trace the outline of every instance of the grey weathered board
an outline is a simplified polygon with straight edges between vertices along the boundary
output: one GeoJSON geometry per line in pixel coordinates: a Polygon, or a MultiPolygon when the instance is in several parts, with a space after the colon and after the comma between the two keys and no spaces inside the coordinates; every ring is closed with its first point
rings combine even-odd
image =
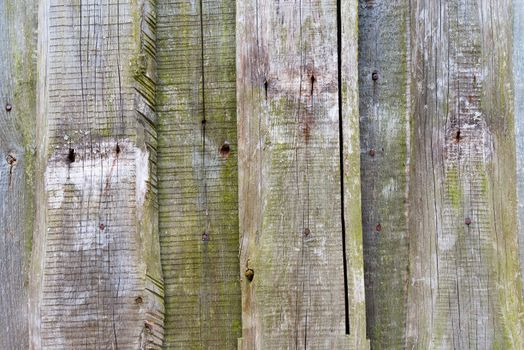
{"type": "Polygon", "coordinates": [[[519,236],[519,251],[521,271],[521,277],[524,277],[524,0],[513,0],[513,58],[514,86],[516,138],[517,181],[518,197],[518,212],[519,224],[518,228],[519,236]]]}
{"type": "Polygon", "coordinates": [[[153,1],[47,0],[41,2],[39,15],[38,88],[38,177],[36,191],[37,217],[33,248],[31,302],[31,345],[34,349],[160,349],[163,337],[163,283],[161,275],[156,205],[156,120],[154,92],[155,88],[155,5],[153,1]]]}
{"type": "Polygon", "coordinates": [[[36,39],[36,5],[35,1],[5,0],[0,2],[0,160],[0,340],[0,349],[27,349],[29,341],[28,332],[28,279],[33,223],[33,181],[35,140],[34,133],[36,101],[35,94],[36,63],[35,59],[36,39]]]}
{"type": "Polygon", "coordinates": [[[410,135],[410,194],[409,198],[410,268],[406,333],[408,349],[438,348],[443,349],[523,349],[524,309],[518,259],[512,59],[512,0],[457,0],[442,2],[427,0],[410,1],[409,63],[411,124],[410,135]]]}
{"type": "Polygon", "coordinates": [[[235,0],[158,0],[158,74],[159,152],[158,165],[159,187],[159,224],[165,287],[166,322],[164,349],[234,349],[240,334],[241,308],[238,268],[238,235],[236,131],[235,56],[235,0]]]}
{"type": "Polygon", "coordinates": [[[349,0],[338,10],[336,1],[294,2],[243,0],[237,2],[237,85],[239,160],[240,270],[242,281],[243,334],[239,344],[240,349],[289,349],[294,348],[327,349],[366,348],[361,235],[356,45],[357,3],[349,0]],[[339,60],[339,44],[343,53],[339,60]]]}
{"type": "Polygon", "coordinates": [[[362,204],[365,267],[367,324],[368,334],[374,349],[403,349],[405,344],[406,298],[408,265],[407,194],[409,158],[408,150],[409,110],[407,106],[409,95],[407,57],[409,0],[359,0],[359,78],[361,149],[362,204]]]}

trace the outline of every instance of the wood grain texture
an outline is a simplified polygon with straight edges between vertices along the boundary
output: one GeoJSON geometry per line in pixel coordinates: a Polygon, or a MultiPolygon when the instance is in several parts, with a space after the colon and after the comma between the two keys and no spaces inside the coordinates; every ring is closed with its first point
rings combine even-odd
{"type": "Polygon", "coordinates": [[[36,193],[38,206],[34,245],[32,305],[33,313],[31,343],[32,349],[160,349],[163,336],[163,289],[157,228],[156,179],[155,47],[155,1],[46,0],[42,2],[39,15],[39,46],[38,119],[40,148],[38,154],[40,177],[36,193]]]}
{"type": "Polygon", "coordinates": [[[179,0],[159,0],[158,5],[159,19],[158,23],[159,121],[159,179],[160,227],[163,268],[166,286],[166,331],[164,349],[234,349],[240,334],[241,321],[238,250],[237,155],[235,73],[235,2],[231,0],[179,0]]]}
{"type": "Polygon", "coordinates": [[[410,33],[410,72],[413,82],[410,93],[412,104],[410,210],[410,276],[408,296],[407,348],[426,349],[523,349],[523,304],[518,260],[516,191],[512,61],[512,8],[510,0],[480,1],[455,0],[447,2],[411,0],[410,33]]]}
{"type": "Polygon", "coordinates": [[[358,126],[354,70],[356,66],[356,2],[349,2],[339,10],[335,1],[299,2],[250,1],[237,1],[237,88],[239,151],[239,194],[242,292],[243,332],[239,345],[240,349],[340,349],[363,345],[366,336],[357,332],[363,328],[363,284],[361,242],[354,241],[360,238],[359,177],[354,175],[358,167],[358,126]],[[342,215],[347,219],[347,249],[349,286],[353,287],[346,296],[344,263],[342,215]],[[344,73],[339,75],[338,24],[343,28],[345,54],[344,73]],[[346,207],[342,208],[341,177],[346,180],[346,207]],[[347,308],[358,313],[346,316],[346,297],[350,302],[347,308]],[[340,141],[340,121],[344,127],[342,148],[340,141]],[[337,24],[338,10],[342,11],[343,22],[337,24]],[[353,340],[346,332],[354,327],[353,340]],[[341,118],[339,105],[343,106],[344,113],[341,118]],[[345,99],[339,102],[339,92],[345,99]],[[341,163],[341,148],[344,153],[341,163]]]}
{"type": "Polygon", "coordinates": [[[521,274],[524,278],[524,38],[524,1],[520,0],[513,0],[513,60],[514,82],[514,99],[516,134],[516,147],[518,202],[519,238],[518,236],[521,274]]]}
{"type": "Polygon", "coordinates": [[[409,256],[408,251],[407,196],[409,156],[408,152],[409,110],[407,105],[409,97],[407,58],[409,54],[406,46],[409,21],[409,0],[360,0],[359,5],[359,73],[361,169],[362,183],[362,207],[366,290],[367,328],[373,349],[401,349],[405,348],[406,297],[409,256]]]}
{"type": "Polygon", "coordinates": [[[35,93],[36,63],[35,59],[36,43],[36,3],[32,1],[16,1],[5,0],[0,2],[0,42],[2,46],[0,53],[0,282],[0,309],[2,313],[0,320],[0,348],[8,350],[27,349],[29,341],[28,332],[28,277],[33,225],[33,190],[35,117],[36,104],[35,93]]]}

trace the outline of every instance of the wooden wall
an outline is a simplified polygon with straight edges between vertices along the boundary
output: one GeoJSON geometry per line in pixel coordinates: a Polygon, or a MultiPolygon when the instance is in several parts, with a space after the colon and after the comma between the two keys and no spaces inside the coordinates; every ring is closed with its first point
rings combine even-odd
{"type": "Polygon", "coordinates": [[[524,189],[523,158],[523,4],[521,0],[296,0],[55,0],[29,1],[0,0],[0,279],[0,348],[5,349],[403,349],[523,349],[524,330],[522,200],[524,189]]]}

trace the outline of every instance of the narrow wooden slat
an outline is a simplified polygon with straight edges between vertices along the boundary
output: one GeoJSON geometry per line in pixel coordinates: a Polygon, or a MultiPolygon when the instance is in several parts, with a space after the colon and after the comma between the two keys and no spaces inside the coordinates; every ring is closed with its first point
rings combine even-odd
{"type": "Polygon", "coordinates": [[[37,223],[33,253],[32,300],[32,349],[161,349],[163,334],[163,289],[157,228],[156,177],[155,48],[155,1],[46,0],[41,3],[39,17],[39,52],[38,115],[40,148],[38,154],[40,178],[37,187],[37,223]]]}
{"type": "Polygon", "coordinates": [[[515,102],[514,106],[515,110],[516,140],[517,179],[518,197],[518,219],[519,224],[518,233],[521,274],[524,278],[524,38],[524,1],[520,0],[513,0],[513,61],[515,102]]]}
{"type": "Polygon", "coordinates": [[[165,349],[234,349],[240,334],[240,291],[238,273],[238,236],[235,74],[235,2],[231,0],[159,0],[158,12],[159,134],[159,206],[162,261],[166,285],[166,330],[165,349]]]}
{"type": "Polygon", "coordinates": [[[408,252],[407,195],[409,156],[408,152],[409,112],[408,105],[409,97],[407,57],[409,1],[370,0],[359,0],[359,80],[361,148],[362,204],[366,289],[367,329],[374,349],[405,349],[406,296],[409,257],[408,252]]]}
{"type": "Polygon", "coordinates": [[[31,247],[31,238],[33,227],[33,212],[34,150],[35,120],[34,116],[36,107],[35,90],[36,68],[35,54],[36,48],[36,3],[32,1],[21,1],[8,0],[0,2],[0,160],[0,307],[2,313],[0,320],[0,349],[27,349],[29,341],[28,332],[28,276],[31,247]]]}
{"type": "Polygon", "coordinates": [[[365,341],[349,341],[348,333],[355,325],[355,337],[363,337],[364,304],[361,245],[358,162],[358,125],[356,99],[356,79],[350,75],[356,67],[356,2],[350,2],[338,10],[336,1],[302,2],[250,1],[237,1],[237,87],[239,150],[239,194],[242,292],[243,302],[243,332],[239,347],[245,349],[337,348],[342,344],[364,346],[365,341]],[[342,64],[345,73],[339,74],[339,44],[346,50],[342,64]],[[342,209],[341,176],[345,181],[345,207],[342,209]],[[342,120],[344,143],[341,148],[339,124],[342,120]],[[339,43],[339,24],[344,41],[339,43]],[[343,231],[342,216],[348,221],[343,231]],[[344,245],[344,231],[348,240],[344,245]],[[344,99],[339,101],[339,90],[344,99]],[[349,260],[344,265],[344,255],[349,260]]]}

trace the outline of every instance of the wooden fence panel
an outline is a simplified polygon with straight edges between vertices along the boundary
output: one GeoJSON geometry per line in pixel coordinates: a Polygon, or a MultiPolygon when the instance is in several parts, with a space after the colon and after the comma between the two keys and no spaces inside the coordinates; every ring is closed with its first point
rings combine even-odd
{"type": "Polygon", "coordinates": [[[408,214],[407,195],[409,160],[408,146],[409,140],[409,100],[408,51],[409,1],[405,0],[361,0],[359,8],[359,80],[361,148],[362,206],[365,267],[367,328],[373,349],[403,349],[405,345],[406,297],[409,256],[408,251],[408,214]]]}
{"type": "Polygon", "coordinates": [[[361,234],[357,96],[355,72],[356,64],[356,2],[348,2],[338,9],[336,1],[302,2],[249,1],[237,1],[237,97],[238,109],[240,244],[243,308],[243,335],[239,347],[243,349],[269,349],[312,348],[321,349],[365,347],[365,334],[359,333],[364,327],[363,280],[361,234]]]}
{"type": "Polygon", "coordinates": [[[28,277],[33,225],[33,196],[35,137],[35,119],[36,101],[35,94],[36,64],[35,58],[36,48],[36,3],[32,1],[7,0],[0,2],[0,40],[2,46],[0,53],[0,260],[0,309],[2,313],[0,320],[0,349],[27,349],[29,341],[28,332],[28,277]]]}
{"type": "Polygon", "coordinates": [[[410,279],[408,284],[407,349],[448,348],[467,349],[472,348],[523,349],[523,306],[518,256],[516,204],[515,155],[512,63],[512,48],[512,8],[510,0],[480,1],[455,0],[444,3],[426,0],[411,1],[410,32],[410,63],[412,107],[410,197],[410,279]]]}
{"type": "Polygon", "coordinates": [[[161,349],[163,335],[163,288],[157,227],[156,180],[155,47],[155,4],[151,1],[120,1],[116,2],[57,0],[45,0],[40,5],[39,22],[38,141],[40,145],[38,156],[40,178],[37,187],[37,221],[33,248],[32,309],[35,313],[32,325],[32,348],[37,349],[93,349],[97,348],[128,349],[161,349]]]}
{"type": "Polygon", "coordinates": [[[179,0],[158,0],[158,67],[159,79],[158,100],[159,124],[159,204],[162,263],[166,287],[166,328],[165,349],[234,349],[240,334],[240,290],[238,272],[238,226],[235,67],[235,2],[231,0],[179,0]]]}

